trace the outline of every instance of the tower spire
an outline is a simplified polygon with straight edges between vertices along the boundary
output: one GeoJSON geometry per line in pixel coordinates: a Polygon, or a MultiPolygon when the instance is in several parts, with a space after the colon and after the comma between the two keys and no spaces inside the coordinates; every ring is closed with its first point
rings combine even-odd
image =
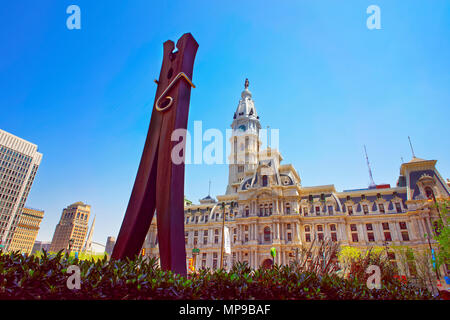
{"type": "Polygon", "coordinates": [[[90,231],[89,231],[85,245],[83,249],[83,252],[85,252],[92,249],[92,237],[95,224],[95,220],[96,216],[95,214],[93,221],[91,225],[90,231]]]}
{"type": "Polygon", "coordinates": [[[364,144],[364,148],[366,159],[367,164],[369,173],[370,181],[369,187],[370,189],[372,188],[376,188],[376,184],[374,182],[370,165],[366,149],[366,147],[364,144]]]}

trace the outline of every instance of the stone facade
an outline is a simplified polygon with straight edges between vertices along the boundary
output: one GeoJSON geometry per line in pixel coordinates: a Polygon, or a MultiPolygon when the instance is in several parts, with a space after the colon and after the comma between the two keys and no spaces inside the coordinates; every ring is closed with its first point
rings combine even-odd
{"type": "MultiPolygon", "coordinates": [[[[230,138],[231,148],[228,184],[225,195],[217,196],[217,201],[209,196],[200,200],[199,204],[185,203],[185,239],[187,256],[192,257],[193,247],[200,249],[195,262],[196,268],[216,268],[220,266],[223,224],[229,228],[231,241],[231,255],[224,255],[224,265],[227,269],[234,261],[246,261],[253,268],[272,262],[270,248],[275,247],[277,252],[275,264],[287,264],[296,257],[292,254],[297,248],[308,247],[320,240],[338,241],[342,246],[352,246],[365,249],[375,246],[384,246],[388,252],[393,246],[407,246],[415,250],[428,250],[430,245],[435,246],[434,239],[429,243],[423,234],[433,234],[433,225],[439,218],[439,212],[433,207],[434,199],[449,199],[450,191],[449,185],[440,175],[435,166],[437,160],[425,160],[414,157],[411,161],[401,165],[397,186],[381,185],[355,190],[336,191],[334,185],[312,186],[303,186],[299,175],[291,164],[281,164],[283,158],[276,149],[260,150],[259,131],[261,127],[250,92],[247,85],[241,96],[232,124],[235,134],[230,138]]],[[[154,219],[143,247],[150,256],[158,256],[156,223],[154,219]]],[[[397,259],[394,254],[393,263],[397,259]]]]}
{"type": "Polygon", "coordinates": [[[44,211],[24,207],[22,211],[19,222],[14,233],[9,249],[11,251],[19,251],[22,253],[31,254],[38,233],[40,228],[40,224],[42,221],[44,215],[44,211]]]}
{"type": "Polygon", "coordinates": [[[50,248],[50,252],[57,252],[61,250],[68,250],[69,246],[69,241],[73,238],[73,243],[71,246],[71,251],[80,252],[85,241],[88,229],[88,223],[92,206],[82,203],[84,202],[77,202],[70,205],[63,210],[60,220],[55,229],[50,248]]]}

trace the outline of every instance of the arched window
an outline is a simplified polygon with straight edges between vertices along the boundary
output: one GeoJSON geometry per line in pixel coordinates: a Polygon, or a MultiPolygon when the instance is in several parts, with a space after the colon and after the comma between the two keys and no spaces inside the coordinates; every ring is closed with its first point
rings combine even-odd
{"type": "Polygon", "coordinates": [[[425,188],[426,197],[429,199],[433,199],[434,197],[434,193],[431,187],[428,186],[426,187],[425,188]]]}
{"type": "Polygon", "coordinates": [[[249,214],[249,208],[247,205],[245,208],[245,216],[247,216],[248,218],[249,214]]]}
{"type": "Polygon", "coordinates": [[[265,242],[269,242],[271,239],[271,232],[269,227],[265,227],[264,230],[264,240],[265,242]]]}
{"type": "Polygon", "coordinates": [[[269,206],[269,215],[272,215],[273,211],[273,207],[272,202],[269,206]]]}
{"type": "Polygon", "coordinates": [[[269,209],[268,204],[265,204],[265,207],[264,212],[265,216],[268,216],[269,214],[269,209]]]}
{"type": "Polygon", "coordinates": [[[290,205],[288,202],[286,205],[286,214],[290,214],[290,205]]]}
{"type": "Polygon", "coordinates": [[[268,179],[266,175],[265,174],[262,178],[262,186],[267,186],[268,184],[268,179]]]}
{"type": "Polygon", "coordinates": [[[263,204],[260,204],[260,216],[263,216],[264,212],[264,209],[263,204]]]}

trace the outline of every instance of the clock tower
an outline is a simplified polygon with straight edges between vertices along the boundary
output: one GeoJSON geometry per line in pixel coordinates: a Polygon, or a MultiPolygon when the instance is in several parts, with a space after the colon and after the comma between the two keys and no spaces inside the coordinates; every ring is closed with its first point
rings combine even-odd
{"type": "Polygon", "coordinates": [[[257,113],[254,104],[251,93],[248,88],[250,83],[246,78],[245,85],[245,90],[241,93],[241,97],[236,111],[233,117],[233,121],[231,125],[232,129],[232,135],[230,139],[231,151],[229,158],[229,179],[226,194],[231,194],[236,193],[242,180],[248,175],[253,173],[258,164],[258,156],[261,143],[259,136],[259,131],[261,127],[257,113]]]}

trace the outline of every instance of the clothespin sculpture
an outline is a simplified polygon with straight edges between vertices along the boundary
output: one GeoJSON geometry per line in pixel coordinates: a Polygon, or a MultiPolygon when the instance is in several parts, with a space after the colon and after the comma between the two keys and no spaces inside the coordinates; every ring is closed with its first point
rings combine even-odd
{"type": "Polygon", "coordinates": [[[164,55],[159,80],[155,81],[158,85],[149,128],[141,160],[135,182],[122,225],[112,255],[112,259],[134,258],[140,252],[151,223],[155,210],[157,214],[157,225],[161,267],[179,274],[186,275],[186,257],[184,233],[184,180],[185,170],[184,161],[176,163],[172,161],[171,154],[174,146],[180,143],[182,138],[184,144],[187,137],[181,137],[179,141],[172,141],[171,137],[173,130],[187,128],[191,87],[195,87],[192,83],[193,66],[198,44],[189,32],[180,38],[176,45],[178,50],[174,52],[174,42],[169,40],[164,43],[164,55]]]}

